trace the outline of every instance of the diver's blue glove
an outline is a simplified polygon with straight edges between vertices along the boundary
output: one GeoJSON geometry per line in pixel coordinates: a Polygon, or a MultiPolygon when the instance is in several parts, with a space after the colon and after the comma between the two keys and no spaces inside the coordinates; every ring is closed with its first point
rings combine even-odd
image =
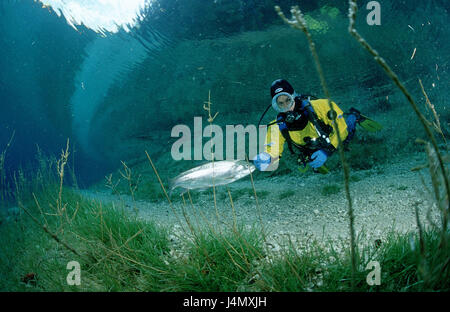
{"type": "Polygon", "coordinates": [[[315,169],[321,167],[326,161],[328,157],[327,153],[323,150],[318,150],[311,155],[311,159],[312,161],[308,163],[311,167],[315,169]]]}
{"type": "Polygon", "coordinates": [[[255,167],[260,171],[265,171],[270,164],[271,162],[271,157],[268,153],[264,152],[262,152],[254,157],[253,160],[255,167]]]}

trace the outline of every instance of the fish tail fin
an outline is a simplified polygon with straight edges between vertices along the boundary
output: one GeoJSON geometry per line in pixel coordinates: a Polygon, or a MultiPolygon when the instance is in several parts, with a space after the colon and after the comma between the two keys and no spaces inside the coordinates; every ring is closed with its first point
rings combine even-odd
{"type": "Polygon", "coordinates": [[[168,182],[169,193],[170,192],[172,192],[176,187],[175,182],[175,178],[170,178],[168,182]]]}
{"type": "Polygon", "coordinates": [[[168,192],[169,197],[172,197],[172,195],[174,191],[177,187],[172,180],[171,182],[170,180],[169,184],[169,188],[167,194],[168,192]]]}

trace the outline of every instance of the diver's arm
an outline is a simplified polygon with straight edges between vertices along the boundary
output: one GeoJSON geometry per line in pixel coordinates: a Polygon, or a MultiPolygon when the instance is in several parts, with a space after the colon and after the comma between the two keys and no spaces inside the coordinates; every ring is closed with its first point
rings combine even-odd
{"type": "Polygon", "coordinates": [[[266,135],[264,147],[264,152],[261,153],[255,156],[253,160],[255,165],[258,170],[263,171],[273,171],[278,168],[279,160],[283,151],[283,147],[285,140],[280,131],[277,125],[268,127],[266,135]]]}
{"type": "Polygon", "coordinates": [[[279,161],[281,157],[279,156],[278,156],[274,158],[271,157],[271,162],[269,166],[265,171],[274,171],[278,168],[279,164],[279,161]]]}

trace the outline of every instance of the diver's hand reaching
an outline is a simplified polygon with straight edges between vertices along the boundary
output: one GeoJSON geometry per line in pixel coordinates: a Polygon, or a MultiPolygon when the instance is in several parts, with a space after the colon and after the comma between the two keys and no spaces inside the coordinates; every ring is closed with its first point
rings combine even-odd
{"type": "Polygon", "coordinates": [[[316,169],[324,165],[328,157],[326,152],[323,150],[318,150],[311,155],[311,160],[308,164],[313,168],[316,169]]]}
{"type": "Polygon", "coordinates": [[[270,155],[268,153],[264,152],[262,152],[254,157],[253,160],[255,167],[260,171],[264,171],[268,168],[271,163],[272,160],[270,155]]]}

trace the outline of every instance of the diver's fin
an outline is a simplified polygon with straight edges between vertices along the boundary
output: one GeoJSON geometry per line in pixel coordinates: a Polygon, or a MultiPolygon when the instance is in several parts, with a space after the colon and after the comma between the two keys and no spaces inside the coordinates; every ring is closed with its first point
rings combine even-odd
{"type": "MultiPolygon", "coordinates": [[[[323,165],[320,167],[312,170],[316,173],[327,174],[329,173],[329,172],[328,168],[324,165],[323,165]]],[[[299,165],[301,166],[298,166],[298,170],[302,173],[306,173],[310,167],[309,165],[303,166],[299,165]]]]}
{"type": "Polygon", "coordinates": [[[374,121],[367,117],[361,114],[362,120],[358,122],[359,125],[367,131],[371,132],[375,132],[380,130],[384,127],[381,124],[375,121],[374,121]]]}
{"type": "Polygon", "coordinates": [[[351,109],[350,107],[350,114],[354,114],[357,118],[357,122],[361,127],[367,131],[371,132],[375,132],[380,130],[384,127],[383,126],[377,122],[362,114],[356,109],[352,107],[351,109]]]}
{"type": "Polygon", "coordinates": [[[329,172],[328,168],[324,165],[320,166],[322,167],[317,168],[317,172],[323,174],[328,174],[329,172]]]}

